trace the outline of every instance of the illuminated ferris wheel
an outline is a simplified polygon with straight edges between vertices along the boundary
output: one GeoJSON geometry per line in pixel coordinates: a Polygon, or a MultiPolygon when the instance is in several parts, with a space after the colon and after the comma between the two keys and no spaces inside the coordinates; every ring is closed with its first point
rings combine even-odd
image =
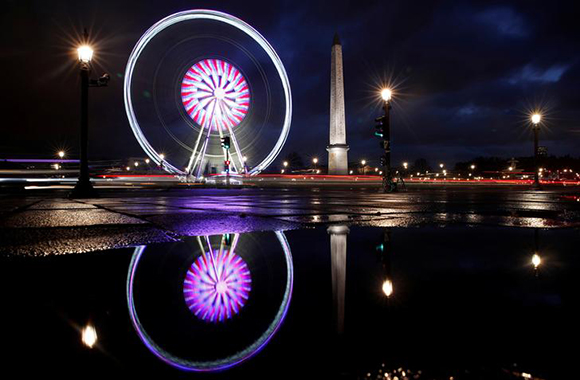
{"type": "Polygon", "coordinates": [[[224,173],[227,169],[231,173],[257,174],[271,164],[281,150],[289,132],[292,108],[290,86],[284,66],[271,45],[254,29],[243,21],[225,13],[207,10],[191,10],[171,15],[152,26],[140,39],[130,55],[125,74],[124,90],[125,106],[130,125],[139,143],[151,160],[170,173],[201,178],[207,175],[224,173]],[[223,141],[232,141],[230,146],[223,141]]]}

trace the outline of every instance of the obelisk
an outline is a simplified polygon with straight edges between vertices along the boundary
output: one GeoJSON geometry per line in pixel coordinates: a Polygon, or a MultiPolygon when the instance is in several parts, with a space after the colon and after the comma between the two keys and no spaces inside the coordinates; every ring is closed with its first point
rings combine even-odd
{"type": "Polygon", "coordinates": [[[342,55],[342,47],[337,33],[335,34],[331,52],[331,78],[330,101],[330,143],[326,150],[329,152],[328,169],[328,174],[335,175],[344,175],[348,174],[348,161],[347,152],[349,148],[346,142],[345,107],[344,98],[343,64],[342,55]]]}

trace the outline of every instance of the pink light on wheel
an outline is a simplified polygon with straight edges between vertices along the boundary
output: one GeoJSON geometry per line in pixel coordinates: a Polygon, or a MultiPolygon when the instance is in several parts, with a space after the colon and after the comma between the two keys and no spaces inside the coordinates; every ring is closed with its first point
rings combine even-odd
{"type": "Polygon", "coordinates": [[[247,300],[251,289],[251,281],[250,272],[245,262],[236,254],[226,249],[214,256],[211,252],[197,258],[188,271],[184,283],[184,295],[187,306],[198,318],[210,322],[223,322],[239,312],[247,300]]]}
{"type": "Polygon", "coordinates": [[[200,126],[204,128],[226,129],[238,126],[248,112],[250,100],[249,84],[239,70],[230,63],[217,59],[205,59],[194,64],[187,72],[182,80],[181,91],[182,102],[188,115],[200,126]]]}

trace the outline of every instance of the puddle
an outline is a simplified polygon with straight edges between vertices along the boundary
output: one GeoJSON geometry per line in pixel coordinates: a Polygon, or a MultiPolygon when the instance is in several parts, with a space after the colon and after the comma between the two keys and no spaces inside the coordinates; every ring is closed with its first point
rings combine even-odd
{"type": "Polygon", "coordinates": [[[332,378],[389,379],[562,378],[573,371],[573,350],[565,347],[579,338],[578,280],[580,235],[577,230],[455,226],[449,227],[384,228],[335,226],[302,230],[221,234],[187,237],[180,241],[81,254],[40,257],[0,257],[0,274],[3,297],[2,330],[5,370],[43,373],[76,374],[121,372],[183,378],[332,378]]]}

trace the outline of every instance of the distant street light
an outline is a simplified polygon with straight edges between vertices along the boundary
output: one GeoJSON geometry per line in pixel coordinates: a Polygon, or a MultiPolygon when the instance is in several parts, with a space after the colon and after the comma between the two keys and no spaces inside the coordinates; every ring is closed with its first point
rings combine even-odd
{"type": "Polygon", "coordinates": [[[80,62],[81,90],[81,114],[80,137],[80,171],[78,180],[70,196],[72,198],[80,198],[93,197],[97,195],[90,180],[88,161],[88,91],[89,87],[99,87],[106,86],[111,78],[108,74],[103,74],[99,79],[95,80],[89,79],[91,68],[90,64],[93,57],[93,49],[88,44],[88,34],[85,28],[84,37],[84,44],[77,49],[79,64],[80,62]]]}
{"type": "Polygon", "coordinates": [[[363,159],[361,162],[361,165],[364,166],[366,165],[366,160],[363,159]]]}
{"type": "Polygon", "coordinates": [[[538,138],[539,132],[539,125],[541,121],[541,115],[538,113],[534,113],[531,117],[531,121],[533,125],[534,135],[534,169],[535,167],[534,174],[534,183],[533,188],[540,188],[539,175],[539,136],[538,138]]]}
{"type": "Polygon", "coordinates": [[[59,151],[57,154],[61,159],[64,158],[65,154],[65,152],[63,151],[59,151]]]}
{"type": "MultiPolygon", "coordinates": [[[[318,159],[319,158],[315,157],[312,160],[312,161],[314,165],[314,169],[318,168],[317,167],[318,159]]],[[[317,173],[318,175],[318,171],[316,171],[317,173]]]]}
{"type": "Polygon", "coordinates": [[[284,161],[283,164],[283,165],[285,168],[288,167],[289,164],[288,161],[284,161]]]}
{"type": "Polygon", "coordinates": [[[145,158],[145,163],[148,164],[150,163],[150,159],[148,157],[146,160],[145,158]]]}
{"type": "Polygon", "coordinates": [[[445,164],[441,163],[439,165],[441,169],[445,166],[443,165],[445,164]]]}
{"type": "Polygon", "coordinates": [[[403,162],[403,166],[405,170],[406,169],[408,168],[408,162],[403,162]]]}
{"type": "Polygon", "coordinates": [[[473,170],[475,169],[475,165],[473,164],[469,167],[473,170]]]}

